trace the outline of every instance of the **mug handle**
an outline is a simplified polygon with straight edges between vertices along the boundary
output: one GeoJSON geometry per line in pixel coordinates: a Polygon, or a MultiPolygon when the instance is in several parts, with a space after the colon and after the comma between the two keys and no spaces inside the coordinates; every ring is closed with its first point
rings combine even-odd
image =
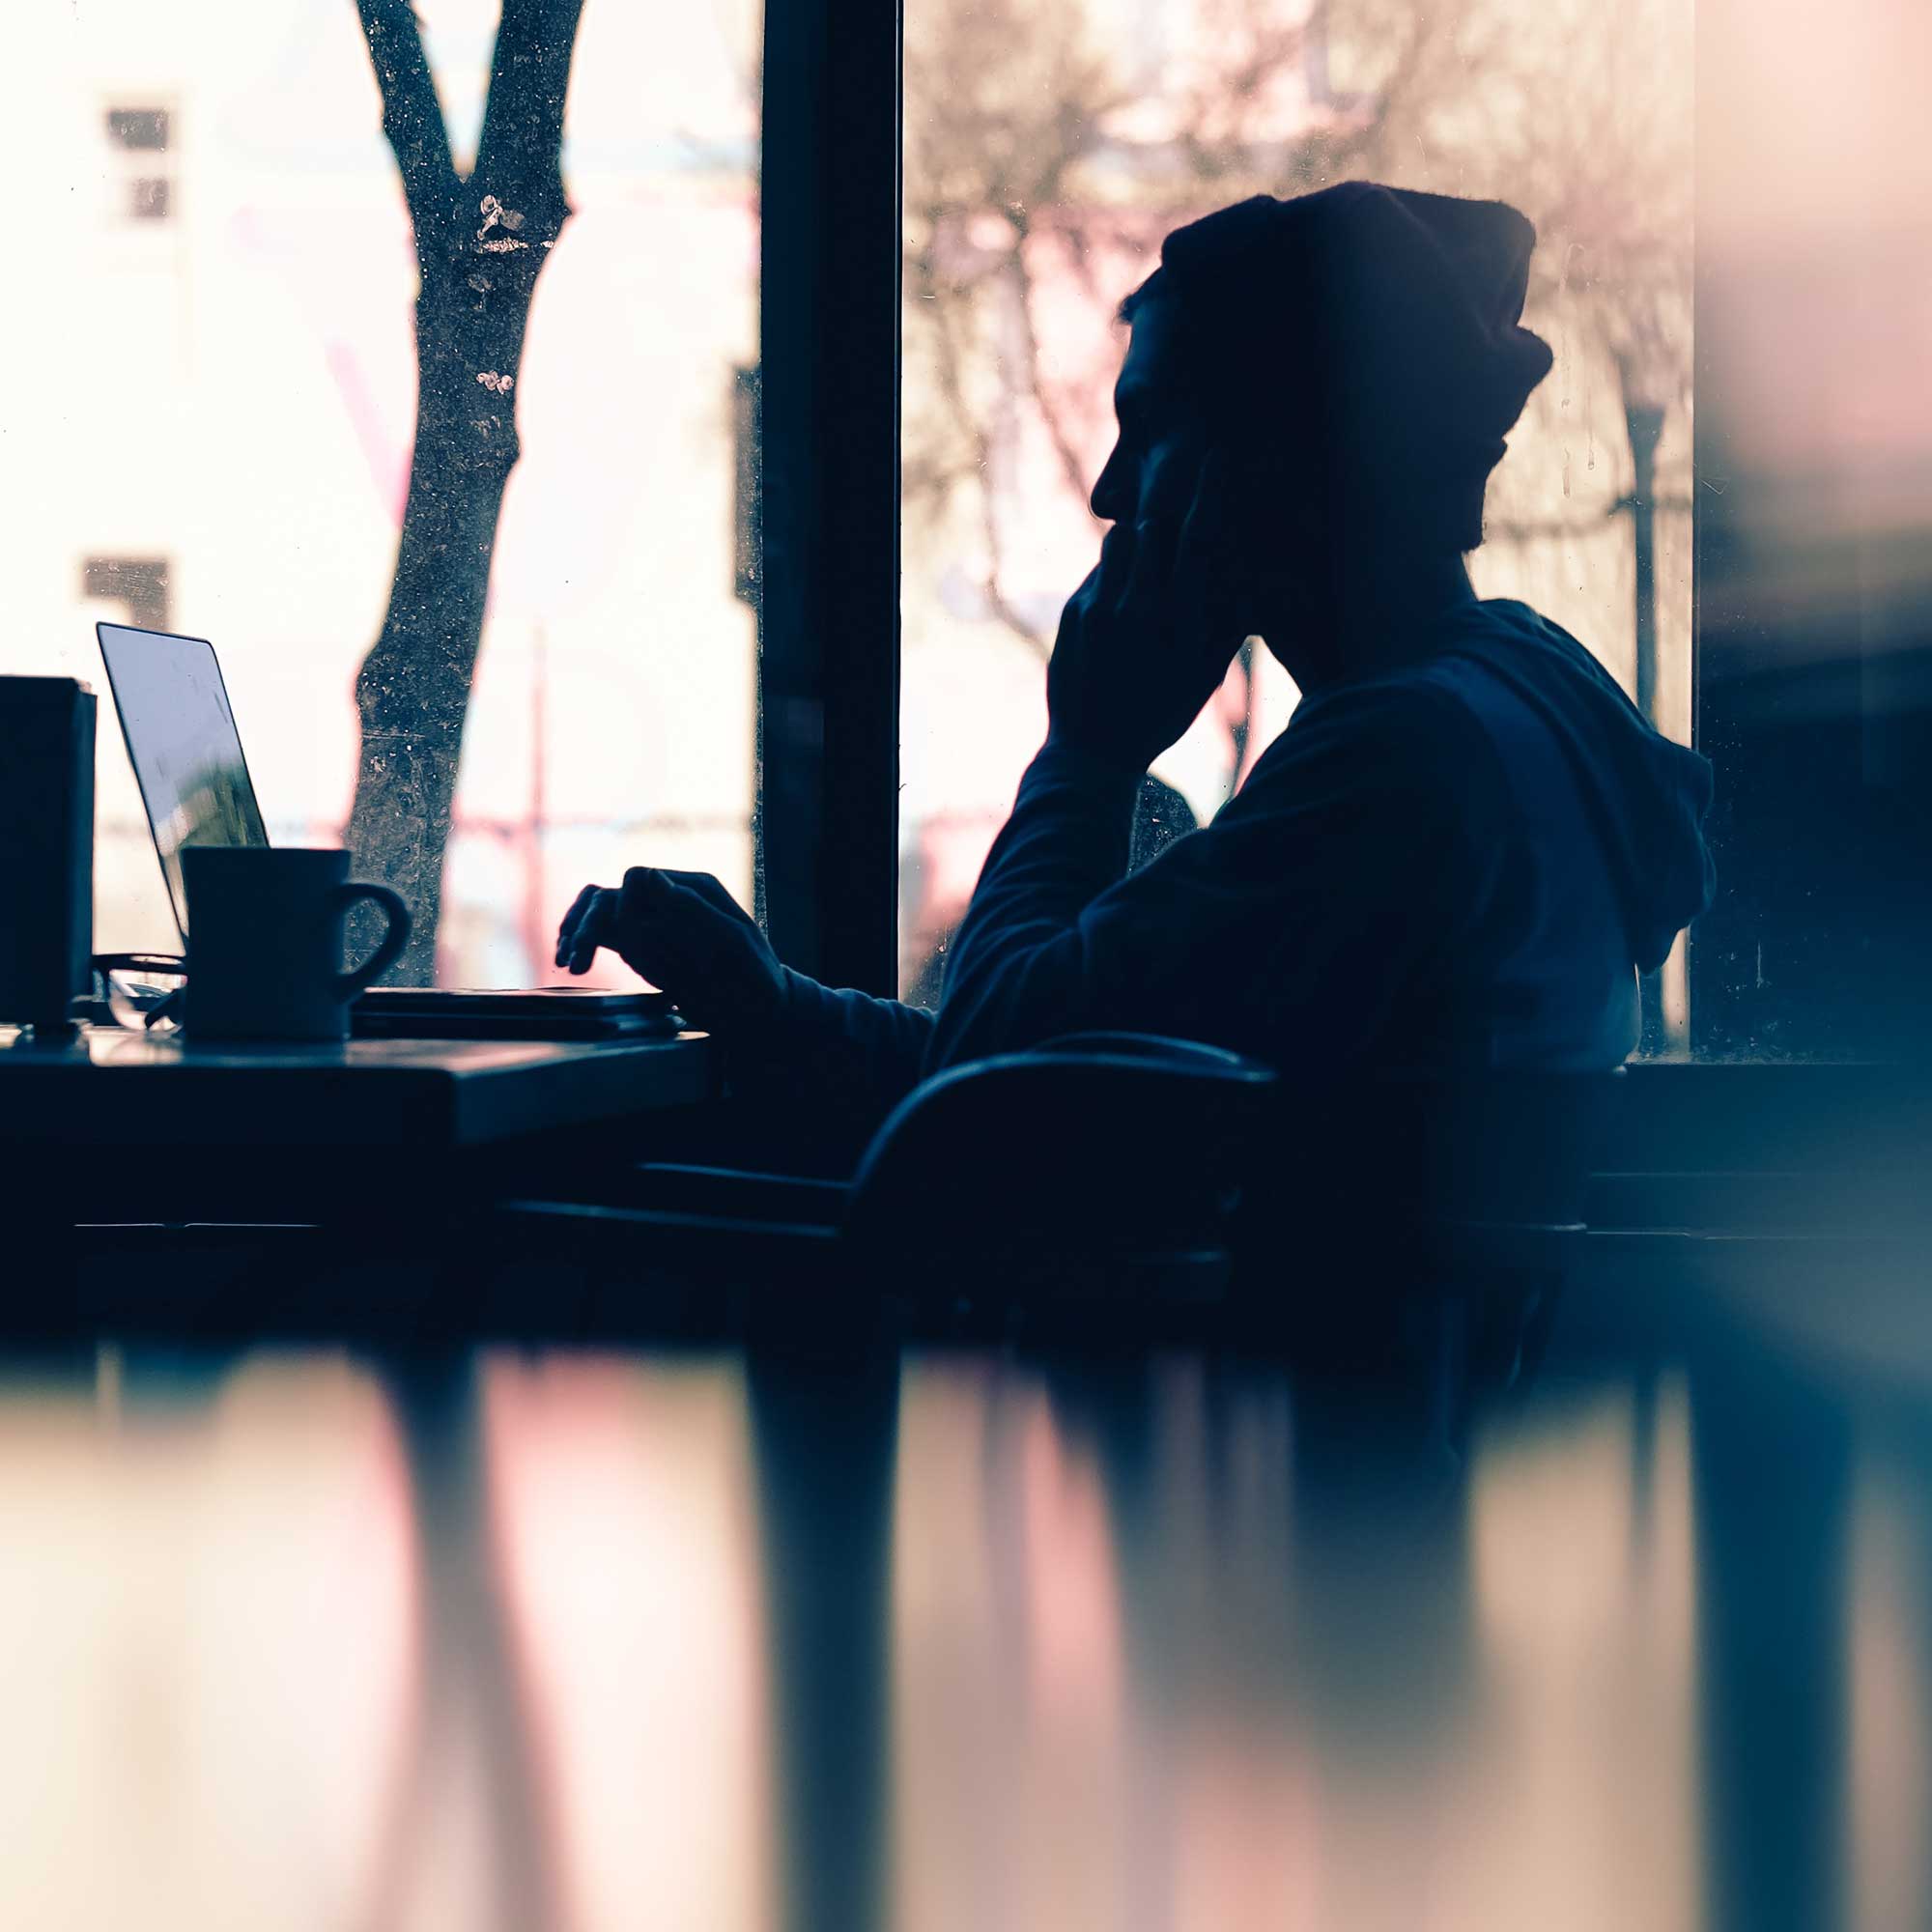
{"type": "Polygon", "coordinates": [[[387,929],[372,955],[360,967],[335,976],[335,998],[344,1003],[355,997],[393,965],[408,942],[412,924],[409,909],[401,895],[388,886],[372,883],[350,882],[334,889],[334,896],[344,911],[364,899],[383,904],[390,916],[387,929]]]}

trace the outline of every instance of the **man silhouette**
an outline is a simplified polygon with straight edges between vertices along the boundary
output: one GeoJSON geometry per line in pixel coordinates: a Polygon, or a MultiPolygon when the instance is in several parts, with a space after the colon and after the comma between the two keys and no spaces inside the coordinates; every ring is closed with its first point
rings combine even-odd
{"type": "Polygon", "coordinates": [[[620,888],[585,887],[560,927],[556,961],[580,973],[608,945],[723,1042],[735,1083],[750,1092],[815,1089],[879,1114],[926,1073],[1075,1030],[1117,1027],[1216,1042],[1319,1077],[1357,1068],[1608,1069],[1636,1043],[1637,981],[1709,900],[1713,871],[1699,828],[1712,791],[1707,762],[1659,736],[1579,643],[1520,602],[1475,599],[1462,559],[1481,542],[1485,481],[1551,354],[1519,323],[1535,232],[1509,207],[1349,183],[1289,201],[1258,196],[1170,234],[1157,271],[1122,306],[1131,336],[1114,395],[1120,438],[1092,494],[1094,514],[1112,523],[1096,566],[1066,604],[1047,672],[1050,724],[954,939],[938,1013],[821,985],[781,965],[756,926],[710,876],[633,867],[620,888]],[[1261,637],[1300,687],[1300,706],[1219,816],[1128,874],[1134,798],[1151,761],[1189,727],[1247,636],[1261,637]]]}

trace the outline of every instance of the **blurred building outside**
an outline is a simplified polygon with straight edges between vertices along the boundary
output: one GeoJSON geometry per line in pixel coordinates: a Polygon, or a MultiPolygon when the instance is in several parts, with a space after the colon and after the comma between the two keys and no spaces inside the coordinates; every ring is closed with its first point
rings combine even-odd
{"type": "MultiPolygon", "coordinates": [[[[106,693],[91,627],[101,616],[208,636],[216,644],[272,841],[338,842],[349,809],[357,742],[352,684],[388,596],[413,421],[411,234],[355,11],[344,0],[193,9],[87,0],[31,12],[23,70],[34,74],[4,132],[16,178],[44,185],[18,212],[44,294],[2,322],[10,367],[42,372],[9,398],[12,615],[4,669],[75,674],[106,693]]],[[[529,983],[546,976],[556,918],[581,884],[641,858],[710,870],[750,894],[755,614],[736,598],[731,376],[756,350],[756,6],[639,11],[593,3],[585,9],[569,107],[565,168],[575,213],[539,289],[518,400],[524,453],[506,497],[450,850],[439,976],[448,983],[529,983]]],[[[102,718],[97,844],[97,946],[174,948],[179,942],[112,715],[102,718]]],[[[473,150],[497,16],[488,0],[430,0],[419,11],[461,166],[473,150]]]]}

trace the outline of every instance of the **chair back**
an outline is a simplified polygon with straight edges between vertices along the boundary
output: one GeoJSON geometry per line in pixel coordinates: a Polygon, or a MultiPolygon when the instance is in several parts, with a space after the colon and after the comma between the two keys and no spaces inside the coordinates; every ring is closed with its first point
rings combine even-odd
{"type": "Polygon", "coordinates": [[[1450,1296],[1489,1310],[1512,1335],[1524,1310],[1551,1307],[1565,1266],[1584,1232],[1583,1202],[1623,1086],[1623,1069],[1583,1073],[1485,1072],[1390,1075],[1314,1092],[1284,1082],[1283,1103],[1245,1189],[1237,1245],[1242,1301],[1258,1320],[1291,1330],[1308,1349],[1378,1357],[1403,1309],[1428,1308],[1450,1296]]]}
{"type": "Polygon", "coordinates": [[[1211,1046],[1149,1036],[1111,1033],[1064,1036],[1035,1049],[966,1064],[924,1082],[882,1125],[857,1169],[843,1223],[845,1238],[874,1255],[1076,1255],[1095,1259],[1205,1246],[1226,1249],[1248,1145],[1261,1129],[1277,1077],[1262,1064],[1211,1046]]]}
{"type": "Polygon", "coordinates": [[[1277,1113],[1256,1150],[1257,1168],[1250,1178],[1250,1207],[1363,1227],[1420,1217],[1466,1222],[1566,1224],[1580,1222],[1589,1177],[1621,1090],[1623,1071],[1576,1073],[1503,1071],[1382,1074],[1311,1087],[1284,1080],[1277,1113]]]}

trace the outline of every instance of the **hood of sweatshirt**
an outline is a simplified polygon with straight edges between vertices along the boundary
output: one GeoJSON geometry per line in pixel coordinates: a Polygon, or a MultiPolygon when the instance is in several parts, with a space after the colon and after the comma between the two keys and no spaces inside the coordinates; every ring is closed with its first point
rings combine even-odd
{"type": "Polygon", "coordinates": [[[1710,761],[1660,734],[1578,639],[1527,606],[1513,600],[1486,600],[1465,606],[1452,617],[1445,651],[1479,663],[1548,724],[1573,773],[1608,865],[1635,964],[1645,972],[1662,965],[1677,933],[1710,906],[1716,870],[1701,829],[1714,793],[1710,761]]]}

